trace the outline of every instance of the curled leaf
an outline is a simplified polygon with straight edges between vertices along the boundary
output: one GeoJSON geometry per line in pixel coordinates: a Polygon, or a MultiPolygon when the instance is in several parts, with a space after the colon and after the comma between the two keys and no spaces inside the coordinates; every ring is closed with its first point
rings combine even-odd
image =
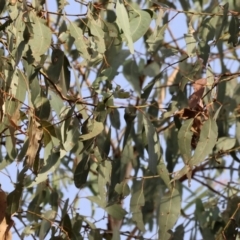
{"type": "Polygon", "coordinates": [[[39,142],[42,138],[43,134],[43,130],[40,128],[40,124],[34,119],[32,119],[30,125],[29,132],[28,130],[29,140],[29,144],[28,149],[26,155],[28,157],[26,162],[29,168],[30,166],[30,169],[33,165],[35,160],[35,158],[39,149],[39,142]]]}

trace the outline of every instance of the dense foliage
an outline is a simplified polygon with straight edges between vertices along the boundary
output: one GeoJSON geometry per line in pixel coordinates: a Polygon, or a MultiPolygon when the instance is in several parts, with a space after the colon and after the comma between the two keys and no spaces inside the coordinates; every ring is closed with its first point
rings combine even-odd
{"type": "Polygon", "coordinates": [[[239,166],[240,124],[239,46],[239,29],[240,1],[233,0],[220,4],[214,0],[139,1],[107,1],[91,2],[58,0],[54,1],[36,0],[0,0],[0,34],[0,131],[1,135],[0,170],[0,239],[26,239],[158,239],[162,240],[173,239],[237,239],[240,222],[239,166]],[[8,177],[12,185],[1,179],[8,177]],[[86,215],[86,203],[90,206],[86,215]]]}

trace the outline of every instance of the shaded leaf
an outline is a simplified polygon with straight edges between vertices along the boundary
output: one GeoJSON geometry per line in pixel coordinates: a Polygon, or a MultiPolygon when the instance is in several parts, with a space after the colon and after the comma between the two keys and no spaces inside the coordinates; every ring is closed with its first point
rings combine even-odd
{"type": "Polygon", "coordinates": [[[139,69],[135,61],[136,60],[129,59],[124,63],[123,72],[124,75],[127,80],[133,87],[133,88],[138,96],[142,95],[141,94],[140,83],[140,76],[139,69]]]}
{"type": "Polygon", "coordinates": [[[15,188],[12,192],[8,194],[7,199],[7,207],[6,211],[9,217],[10,216],[11,216],[15,214],[15,213],[19,211],[21,205],[21,201],[23,190],[23,185],[21,183],[17,183],[15,188]]]}
{"type": "Polygon", "coordinates": [[[67,232],[68,236],[68,238],[70,238],[71,240],[72,234],[72,225],[71,220],[68,214],[65,214],[63,218],[62,219],[62,223],[61,223],[63,227],[63,229],[67,232]]]}
{"type": "Polygon", "coordinates": [[[228,43],[232,43],[235,48],[237,46],[239,41],[238,40],[239,26],[240,26],[238,17],[232,16],[231,21],[229,27],[229,32],[230,36],[228,42],[228,43]]]}
{"type": "Polygon", "coordinates": [[[89,158],[86,154],[81,161],[78,164],[74,173],[74,183],[77,188],[83,188],[86,183],[88,175],[90,168],[89,158]]]}
{"type": "MultiPolygon", "coordinates": [[[[53,152],[55,151],[51,149],[50,153],[48,154],[48,158],[46,159],[46,163],[42,168],[38,174],[34,181],[32,181],[29,185],[25,186],[29,188],[31,187],[46,180],[49,174],[55,171],[58,167],[60,163],[61,158],[60,156],[60,152],[53,152]]],[[[66,152],[61,151],[63,155],[66,152]]]]}
{"type": "Polygon", "coordinates": [[[222,33],[222,32],[228,21],[228,14],[229,4],[228,2],[224,5],[223,6],[223,12],[222,23],[220,28],[218,32],[217,32],[215,44],[216,45],[222,33]]]}
{"type": "Polygon", "coordinates": [[[157,133],[155,129],[149,119],[144,116],[143,119],[144,126],[148,142],[148,152],[149,158],[148,160],[149,164],[149,168],[153,174],[156,174],[156,168],[159,163],[161,160],[161,154],[162,156],[160,145],[159,138],[157,133]]]}

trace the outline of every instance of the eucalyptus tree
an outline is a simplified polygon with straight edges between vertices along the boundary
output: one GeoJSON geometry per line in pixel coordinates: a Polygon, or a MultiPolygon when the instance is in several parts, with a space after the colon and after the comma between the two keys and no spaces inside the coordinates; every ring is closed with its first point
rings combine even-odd
{"type": "Polygon", "coordinates": [[[103,1],[87,2],[80,1],[0,0],[1,17],[0,112],[1,153],[0,158],[1,180],[0,202],[0,229],[1,239],[29,239],[182,239],[237,239],[239,224],[239,206],[240,201],[238,181],[239,169],[240,110],[239,65],[239,25],[240,3],[233,0],[220,4],[216,1],[201,0],[161,1],[103,1]],[[2,180],[4,176],[10,179],[11,191],[8,183],[2,180]],[[90,207],[85,211],[86,201],[90,207]]]}

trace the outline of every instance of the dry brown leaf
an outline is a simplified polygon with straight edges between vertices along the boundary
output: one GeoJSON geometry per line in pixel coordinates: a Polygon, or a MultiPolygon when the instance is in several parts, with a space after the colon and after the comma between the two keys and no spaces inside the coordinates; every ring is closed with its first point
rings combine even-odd
{"type": "Polygon", "coordinates": [[[34,119],[32,119],[29,131],[28,132],[29,140],[29,144],[28,149],[26,155],[28,157],[27,160],[27,164],[30,168],[32,167],[35,160],[35,158],[39,148],[39,142],[42,138],[43,132],[43,130],[39,128],[40,126],[40,124],[34,119]]]}
{"type": "Polygon", "coordinates": [[[1,223],[5,217],[5,214],[7,206],[7,197],[4,191],[0,188],[0,225],[1,223]]]}
{"type": "Polygon", "coordinates": [[[12,235],[10,231],[9,231],[12,226],[12,222],[11,224],[8,224],[5,216],[6,212],[7,204],[7,197],[5,192],[0,188],[0,239],[3,240],[10,240],[12,239],[12,235]]]}
{"type": "Polygon", "coordinates": [[[188,100],[189,106],[189,107],[194,109],[195,108],[198,106],[201,108],[203,108],[203,103],[201,98],[202,98],[205,89],[206,83],[207,85],[207,80],[204,78],[203,78],[196,80],[193,84],[193,90],[194,90],[193,94],[189,97],[189,102],[188,100]]]}
{"type": "Polygon", "coordinates": [[[193,83],[193,87],[195,93],[197,91],[200,89],[204,88],[206,86],[207,82],[206,78],[202,78],[197,80],[193,83]]]}
{"type": "Polygon", "coordinates": [[[201,88],[199,89],[192,94],[189,98],[188,105],[189,103],[189,107],[193,109],[197,107],[198,104],[202,109],[203,107],[203,103],[201,98],[202,98],[204,92],[204,88],[201,88]]]}

